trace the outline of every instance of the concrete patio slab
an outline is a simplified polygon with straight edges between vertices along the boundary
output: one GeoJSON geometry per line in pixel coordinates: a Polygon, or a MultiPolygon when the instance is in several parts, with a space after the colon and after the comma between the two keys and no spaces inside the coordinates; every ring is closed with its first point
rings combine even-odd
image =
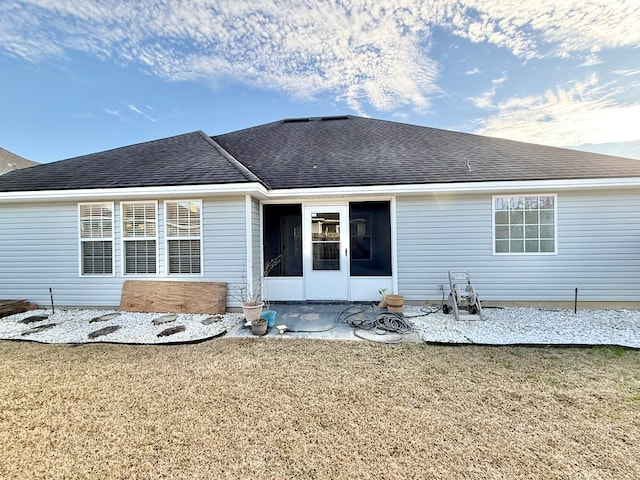
{"type": "MultiPolygon", "coordinates": [[[[404,334],[372,329],[357,328],[352,325],[365,324],[386,311],[375,308],[372,304],[307,302],[303,303],[292,302],[282,303],[271,302],[271,309],[277,312],[275,326],[267,331],[266,337],[322,339],[362,341],[366,340],[386,343],[417,342],[421,341],[417,333],[409,332],[404,334]],[[282,335],[276,326],[287,325],[287,330],[282,335]]],[[[235,337],[254,337],[250,327],[241,323],[230,331],[226,336],[235,337]]]]}

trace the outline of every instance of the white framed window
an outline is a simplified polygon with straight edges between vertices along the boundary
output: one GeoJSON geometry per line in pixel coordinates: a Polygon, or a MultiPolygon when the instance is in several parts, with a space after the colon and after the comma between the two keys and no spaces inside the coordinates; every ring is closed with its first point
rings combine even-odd
{"type": "Polygon", "coordinates": [[[157,224],[157,202],[122,202],[121,207],[122,231],[122,240],[123,244],[122,251],[123,271],[124,275],[144,275],[157,274],[157,264],[158,256],[157,247],[158,243],[157,238],[158,233],[157,224]]]}
{"type": "Polygon", "coordinates": [[[538,195],[525,195],[493,196],[493,254],[557,254],[557,196],[553,194],[540,194],[538,195]]]}
{"type": "Polygon", "coordinates": [[[78,205],[80,252],[80,275],[86,276],[91,275],[114,275],[114,203],[82,203],[78,205]]]}
{"type": "Polygon", "coordinates": [[[202,204],[201,200],[179,200],[165,202],[166,235],[167,269],[167,274],[189,274],[198,275],[202,273],[202,204]]]}

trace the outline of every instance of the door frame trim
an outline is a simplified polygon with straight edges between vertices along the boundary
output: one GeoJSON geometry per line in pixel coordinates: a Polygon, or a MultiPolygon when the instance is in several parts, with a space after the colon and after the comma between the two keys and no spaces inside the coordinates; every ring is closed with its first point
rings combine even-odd
{"type": "MultiPolygon", "coordinates": [[[[263,210],[262,206],[266,204],[299,204],[302,210],[303,222],[304,224],[304,209],[307,207],[339,205],[346,206],[348,215],[349,209],[349,203],[354,202],[381,201],[390,201],[390,207],[391,253],[392,269],[392,274],[391,281],[393,293],[398,293],[399,283],[398,248],[397,203],[397,196],[393,195],[364,195],[358,197],[348,198],[342,197],[334,199],[322,199],[317,200],[313,199],[293,198],[265,199],[260,200],[260,262],[263,263],[264,259],[264,237],[263,210]]],[[[286,282],[300,282],[295,294],[289,298],[289,295],[283,296],[279,300],[306,301],[306,283],[303,270],[303,276],[297,277],[287,277],[286,282]]],[[[348,301],[352,301],[351,282],[352,278],[349,270],[348,295],[348,301]]],[[[264,283],[269,283],[272,279],[275,283],[286,281],[275,277],[271,278],[264,283]]]]}
{"type": "MultiPolygon", "coordinates": [[[[302,203],[303,231],[303,268],[304,290],[305,299],[310,300],[350,300],[350,259],[349,236],[349,213],[348,202],[344,201],[340,202],[302,203]],[[344,292],[340,295],[335,295],[325,298],[321,298],[309,295],[309,284],[314,281],[313,274],[313,252],[312,233],[310,229],[310,221],[312,213],[326,208],[328,210],[334,209],[341,215],[340,228],[339,252],[340,264],[340,283],[344,285],[344,292]],[[346,248],[346,256],[341,255],[346,248]]],[[[317,271],[317,276],[330,276],[332,272],[337,275],[336,271],[328,271],[325,275],[321,271],[317,271]]]]}

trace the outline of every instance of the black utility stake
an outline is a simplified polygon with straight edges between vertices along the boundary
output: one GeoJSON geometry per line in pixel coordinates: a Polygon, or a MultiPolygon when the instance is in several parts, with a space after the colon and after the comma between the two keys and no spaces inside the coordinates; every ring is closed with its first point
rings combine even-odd
{"type": "Polygon", "coordinates": [[[578,293],[578,289],[576,286],[575,290],[574,303],[574,314],[577,315],[577,311],[578,293]]]}
{"type": "Polygon", "coordinates": [[[51,287],[49,288],[50,294],[51,304],[52,314],[55,314],[55,311],[53,297],[52,289],[51,287]]]}

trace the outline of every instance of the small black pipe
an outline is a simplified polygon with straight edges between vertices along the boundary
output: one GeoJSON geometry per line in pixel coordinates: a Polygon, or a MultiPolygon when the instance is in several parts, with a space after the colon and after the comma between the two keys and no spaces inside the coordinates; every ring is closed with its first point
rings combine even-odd
{"type": "Polygon", "coordinates": [[[574,303],[574,314],[577,315],[577,311],[578,293],[578,289],[576,286],[575,290],[574,303]]]}
{"type": "Polygon", "coordinates": [[[55,311],[53,297],[52,289],[51,287],[49,288],[50,294],[51,304],[52,314],[55,314],[55,311]]]}

